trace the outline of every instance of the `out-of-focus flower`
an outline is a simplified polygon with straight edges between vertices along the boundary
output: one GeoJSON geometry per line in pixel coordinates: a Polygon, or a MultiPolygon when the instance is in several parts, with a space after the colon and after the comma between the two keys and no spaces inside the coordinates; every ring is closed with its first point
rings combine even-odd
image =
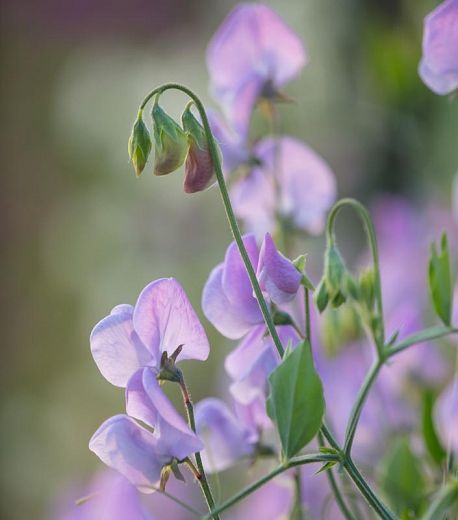
{"type": "MultiPolygon", "coordinates": [[[[263,318],[257,301],[253,294],[252,286],[236,244],[232,242],[226,252],[224,261],[213,269],[205,285],[202,298],[202,306],[205,315],[221,334],[232,339],[240,338],[254,326],[263,322],[263,318]]],[[[259,281],[272,301],[279,304],[292,299],[300,286],[301,277],[293,264],[276,250],[270,235],[266,234],[260,255],[254,234],[246,234],[243,239],[249,258],[254,270],[258,272],[259,281]]]]}
{"type": "Polygon", "coordinates": [[[68,503],[58,509],[60,510],[52,517],[56,520],[124,520],[128,519],[137,520],[152,520],[152,516],[146,511],[141,501],[140,495],[135,487],[126,479],[117,473],[110,471],[105,471],[95,477],[87,488],[79,494],[69,498],[68,503]],[[75,500],[84,497],[88,497],[82,504],[76,505],[75,500]]]}
{"type": "Polygon", "coordinates": [[[176,360],[191,359],[205,360],[208,356],[209,344],[205,332],[181,285],[174,278],[164,278],[152,282],[143,289],[134,307],[125,304],[116,306],[110,314],[99,322],[92,331],[90,340],[92,355],[103,376],[111,383],[120,387],[125,387],[129,379],[137,370],[147,366],[158,372],[160,368],[161,356],[165,351],[169,357],[182,345],[176,360]]]}
{"type": "Polygon", "coordinates": [[[221,105],[226,116],[232,127],[245,136],[254,106],[260,97],[275,98],[279,89],[298,74],[307,61],[305,50],[299,38],[284,22],[278,15],[269,8],[261,4],[240,4],[233,9],[216,32],[210,42],[207,51],[207,63],[210,76],[212,94],[221,105]]]}
{"type": "Polygon", "coordinates": [[[90,440],[89,447],[105,464],[118,471],[137,487],[147,492],[159,482],[163,467],[170,464],[175,460],[180,461],[203,448],[203,444],[178,413],[160,388],[159,384],[153,372],[148,367],[136,372],[128,383],[126,391],[126,410],[129,415],[117,415],[104,422],[90,440]],[[152,429],[147,429],[139,424],[136,419],[152,429]]]}
{"type": "Polygon", "coordinates": [[[447,94],[458,88],[458,0],[445,0],[425,18],[424,24],[423,47],[423,55],[419,67],[419,74],[428,87],[436,93],[442,95],[447,94]]]}
{"type": "Polygon", "coordinates": [[[326,214],[336,199],[337,192],[335,176],[326,162],[314,151],[304,143],[291,137],[284,136],[279,138],[264,138],[254,146],[253,155],[258,159],[260,164],[252,168],[250,172],[235,183],[232,188],[231,194],[235,212],[245,223],[249,230],[259,236],[274,229],[277,216],[283,219],[296,228],[314,234],[320,234],[324,227],[326,214]]]}
{"type": "Polygon", "coordinates": [[[443,444],[446,449],[450,449],[456,454],[458,454],[458,377],[455,377],[441,394],[436,402],[434,411],[435,421],[438,427],[438,432],[441,438],[443,444]]]}
{"type": "Polygon", "coordinates": [[[257,432],[249,428],[237,417],[232,413],[224,402],[215,398],[206,398],[196,404],[195,409],[196,430],[199,436],[203,441],[205,447],[201,454],[206,471],[210,473],[222,471],[228,468],[240,460],[254,454],[258,436],[257,432]]]}

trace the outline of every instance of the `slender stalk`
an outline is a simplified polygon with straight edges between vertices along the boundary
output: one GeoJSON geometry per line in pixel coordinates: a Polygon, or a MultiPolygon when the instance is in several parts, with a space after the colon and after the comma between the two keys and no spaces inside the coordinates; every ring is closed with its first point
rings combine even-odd
{"type": "MultiPolygon", "coordinates": [[[[194,473],[198,481],[204,496],[206,500],[209,511],[212,511],[215,507],[215,502],[204,469],[201,456],[199,452],[195,452],[195,456],[198,473],[194,473]]],[[[183,379],[179,383],[186,409],[189,425],[193,432],[196,432],[194,413],[192,401],[186,385],[183,379]]],[[[219,520],[220,518],[216,513],[208,518],[219,520]]]]}
{"type": "Polygon", "coordinates": [[[346,431],[344,446],[343,450],[346,455],[350,455],[351,450],[359,419],[361,415],[363,407],[370,390],[376,379],[383,364],[384,360],[378,360],[374,362],[366,376],[357,396],[355,403],[352,409],[346,431]]]}
{"type": "Polygon", "coordinates": [[[338,213],[343,207],[348,206],[352,207],[357,213],[363,223],[365,231],[369,244],[373,260],[375,277],[374,284],[375,296],[377,307],[377,311],[380,322],[380,337],[374,336],[378,354],[381,356],[384,345],[384,319],[382,295],[379,258],[377,242],[374,226],[367,210],[361,203],[354,199],[349,198],[345,198],[338,201],[331,210],[328,217],[326,231],[328,244],[334,244],[335,240],[334,227],[336,218],[338,213]]]}
{"type": "Polygon", "coordinates": [[[390,357],[408,348],[413,345],[440,338],[451,334],[458,333],[458,328],[443,326],[435,326],[409,336],[392,347],[387,349],[387,357],[390,357]]]}
{"type": "Polygon", "coordinates": [[[310,346],[311,344],[311,325],[310,310],[310,306],[309,289],[306,287],[304,287],[305,312],[305,324],[306,334],[305,332],[306,337],[309,342],[310,346]]]}
{"type": "Polygon", "coordinates": [[[282,358],[284,350],[277,332],[267,304],[261,290],[254,270],[243,242],[241,234],[231,203],[221,166],[221,162],[216,143],[211,130],[204,106],[198,97],[189,89],[181,84],[173,83],[167,83],[153,90],[146,96],[141,105],[139,110],[143,110],[148,101],[156,94],[160,94],[171,89],[178,90],[189,96],[194,102],[200,116],[205,133],[207,138],[209,151],[213,164],[222,199],[229,225],[244,264],[265,322],[277,350],[282,358]]]}
{"type": "Polygon", "coordinates": [[[294,467],[312,463],[326,462],[339,460],[338,456],[329,454],[312,454],[295,457],[283,464],[279,466],[238,493],[224,502],[205,516],[203,520],[209,520],[213,515],[221,513],[247,497],[268,482],[280,474],[294,467]]]}
{"type": "Polygon", "coordinates": [[[302,494],[302,480],[300,468],[296,468],[294,475],[294,489],[295,487],[294,496],[294,504],[292,513],[291,518],[295,520],[303,520],[302,494]]]}

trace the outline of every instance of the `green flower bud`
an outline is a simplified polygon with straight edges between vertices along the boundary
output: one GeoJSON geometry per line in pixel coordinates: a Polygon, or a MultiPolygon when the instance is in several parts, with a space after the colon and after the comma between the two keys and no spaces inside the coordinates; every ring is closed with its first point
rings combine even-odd
{"type": "Polygon", "coordinates": [[[322,313],[326,308],[328,304],[329,300],[329,295],[324,278],[320,282],[315,291],[314,296],[315,302],[320,313],[322,313]]]}
{"type": "Polygon", "coordinates": [[[439,253],[434,242],[431,247],[431,253],[429,262],[428,277],[430,292],[433,305],[437,315],[445,325],[450,326],[451,322],[451,317],[453,305],[453,287],[451,265],[448,244],[447,236],[444,232],[441,239],[440,249],[439,253]]]}
{"type": "Polygon", "coordinates": [[[185,169],[184,192],[188,193],[193,193],[205,190],[212,184],[214,176],[214,167],[208,145],[208,140],[205,131],[203,127],[191,112],[191,107],[189,104],[185,109],[182,115],[182,119],[183,127],[188,138],[189,150],[186,160],[185,169]]]}
{"type": "Polygon", "coordinates": [[[143,120],[142,115],[143,111],[141,109],[138,114],[137,119],[134,124],[132,130],[128,143],[128,153],[134,167],[137,177],[140,176],[146,165],[152,146],[150,134],[143,120]]]}
{"type": "Polygon", "coordinates": [[[156,101],[152,110],[152,115],[154,126],[154,141],[155,149],[154,174],[158,176],[169,174],[177,169],[184,163],[188,149],[188,143],[186,135],[179,125],[160,107],[156,101]]]}
{"type": "Polygon", "coordinates": [[[344,278],[346,271],[344,262],[336,246],[334,244],[329,245],[325,253],[324,274],[324,278],[330,301],[333,307],[338,307],[344,303],[346,299],[344,293],[344,278]]]}
{"type": "Polygon", "coordinates": [[[369,311],[373,309],[375,302],[375,274],[373,269],[367,269],[361,273],[359,280],[359,286],[361,299],[364,304],[369,311]]]}

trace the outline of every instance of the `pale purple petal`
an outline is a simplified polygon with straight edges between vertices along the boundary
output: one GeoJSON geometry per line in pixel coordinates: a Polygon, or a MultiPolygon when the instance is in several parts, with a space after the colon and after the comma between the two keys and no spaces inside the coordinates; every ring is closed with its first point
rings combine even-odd
{"type": "Polygon", "coordinates": [[[126,410],[129,416],[140,420],[154,429],[154,435],[158,440],[157,450],[162,454],[169,455],[181,460],[195,452],[200,451],[203,447],[202,443],[185,421],[177,412],[161,388],[154,374],[148,367],[135,373],[129,381],[126,390],[126,410]]]}
{"type": "Polygon", "coordinates": [[[444,446],[446,450],[451,450],[456,454],[458,454],[458,377],[455,377],[441,394],[436,403],[434,413],[438,431],[444,446]]]}
{"type": "Polygon", "coordinates": [[[266,400],[264,396],[263,397],[259,397],[247,404],[243,404],[237,401],[233,402],[234,412],[241,422],[251,433],[249,440],[254,443],[259,440],[260,432],[273,428],[273,423],[267,414],[266,407],[266,400]]]}
{"type": "Polygon", "coordinates": [[[159,480],[162,467],[172,459],[158,455],[158,441],[151,432],[140,426],[132,419],[125,415],[116,415],[103,423],[90,440],[89,447],[105,464],[120,473],[136,486],[145,491],[148,486],[155,486],[159,480]]]}
{"type": "Polygon", "coordinates": [[[436,93],[442,95],[447,94],[458,88],[458,0],[446,0],[437,7],[424,19],[423,54],[419,67],[419,74],[428,87],[436,93]]]}
{"type": "Polygon", "coordinates": [[[218,472],[228,468],[241,459],[249,456],[253,453],[254,447],[252,440],[252,433],[240,423],[240,422],[231,412],[223,401],[213,398],[207,398],[197,404],[195,408],[195,414],[197,433],[204,441],[205,448],[201,455],[203,460],[204,466],[209,473],[218,472]]]}
{"type": "Polygon", "coordinates": [[[259,346],[262,345],[262,341],[266,331],[265,325],[260,325],[253,328],[239,344],[236,348],[229,353],[225,360],[225,368],[227,372],[233,379],[237,379],[247,366],[251,366],[255,361],[259,353],[259,346]]]}
{"type": "Polygon", "coordinates": [[[277,304],[282,304],[292,300],[295,296],[300,286],[301,280],[301,274],[294,266],[291,261],[278,252],[270,234],[266,233],[261,247],[257,271],[258,280],[263,291],[267,292],[273,302],[277,304]]]}
{"type": "Polygon", "coordinates": [[[163,278],[153,282],[144,288],[138,299],[134,310],[133,319],[135,329],[142,340],[160,358],[161,352],[167,352],[170,356],[180,345],[184,345],[182,351],[178,356],[178,360],[189,359],[206,360],[209,353],[209,343],[204,330],[193,308],[180,284],[174,278],[163,278]]]}
{"type": "Polygon", "coordinates": [[[94,328],[91,334],[90,341],[91,351],[96,364],[104,377],[112,384],[124,388],[133,373],[143,366],[156,365],[155,357],[145,346],[138,337],[133,327],[132,316],[132,307],[128,305],[119,305],[113,309],[112,314],[100,321],[94,328]]]}

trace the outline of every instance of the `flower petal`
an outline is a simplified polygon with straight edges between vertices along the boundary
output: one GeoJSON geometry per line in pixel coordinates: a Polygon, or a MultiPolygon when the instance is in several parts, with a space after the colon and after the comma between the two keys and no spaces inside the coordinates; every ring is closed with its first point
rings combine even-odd
{"type": "Polygon", "coordinates": [[[111,383],[116,386],[125,387],[129,379],[135,371],[142,367],[156,364],[155,357],[143,344],[134,330],[132,320],[132,307],[128,305],[119,305],[113,309],[112,314],[101,320],[94,328],[90,337],[91,352],[96,363],[103,376],[111,383]]]}
{"type": "Polygon", "coordinates": [[[204,330],[193,308],[180,284],[173,278],[163,278],[153,282],[144,288],[138,299],[134,310],[133,321],[135,329],[142,340],[159,358],[163,351],[171,355],[179,345],[183,345],[182,352],[178,355],[178,360],[189,359],[206,360],[209,353],[209,344],[204,330]]]}

